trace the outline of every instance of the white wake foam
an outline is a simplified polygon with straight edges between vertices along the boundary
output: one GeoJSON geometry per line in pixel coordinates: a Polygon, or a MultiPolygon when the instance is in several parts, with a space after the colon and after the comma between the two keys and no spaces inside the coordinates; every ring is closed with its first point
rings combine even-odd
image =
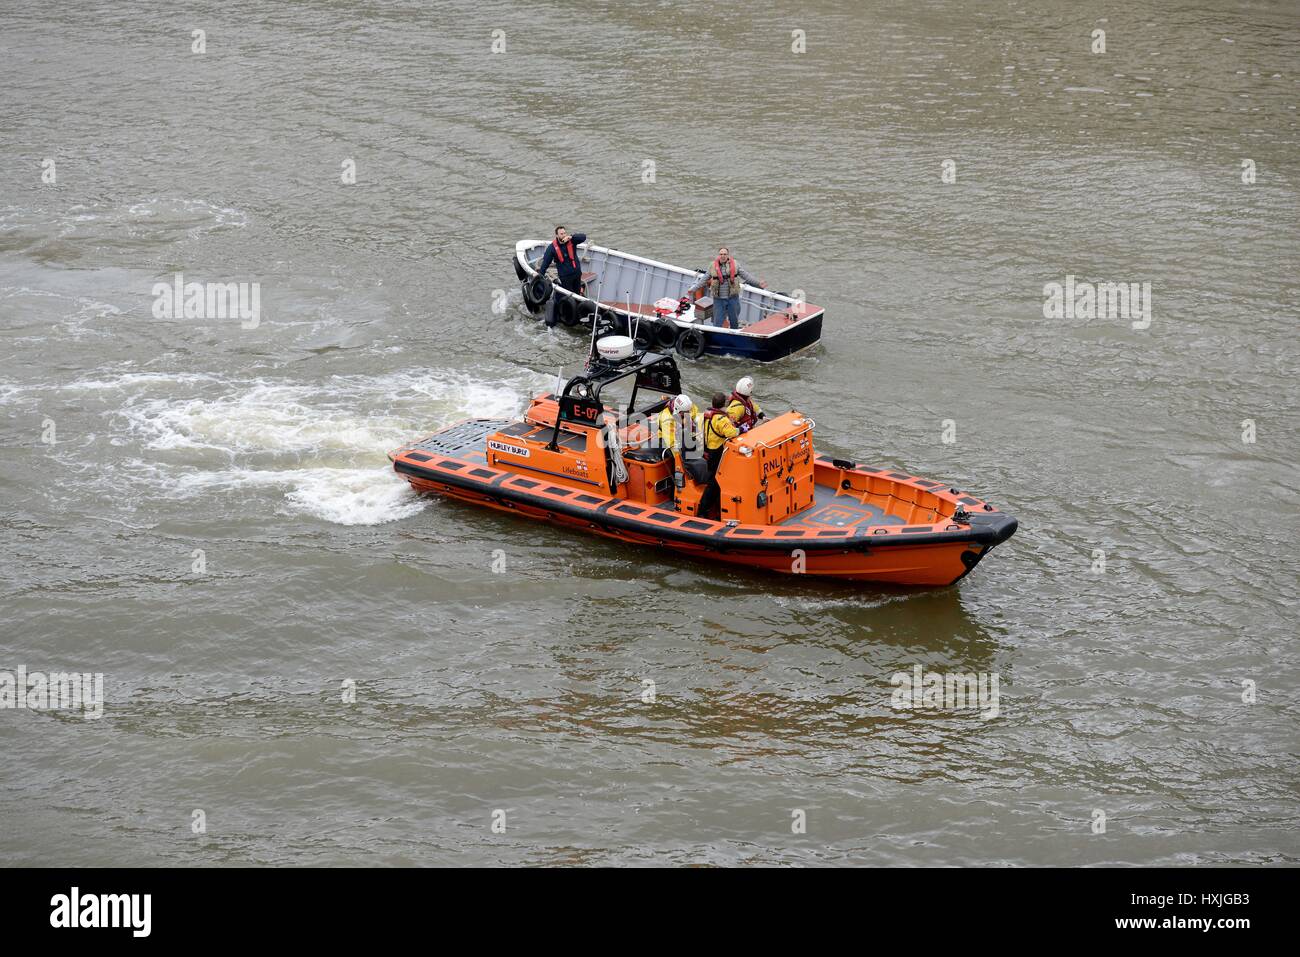
{"type": "Polygon", "coordinates": [[[519,413],[526,397],[550,379],[519,371],[497,380],[470,374],[417,370],[377,376],[336,376],[314,384],[260,379],[233,381],[209,375],[138,373],[80,380],[64,388],[110,398],[114,389],[123,395],[111,414],[124,427],[116,443],[137,445],[139,453],[130,470],[135,480],[172,499],[230,493],[265,490],[282,494],[277,508],[345,525],[376,524],[409,517],[424,505],[391,470],[385,452],[455,421],[471,417],[508,417],[519,413]]]}

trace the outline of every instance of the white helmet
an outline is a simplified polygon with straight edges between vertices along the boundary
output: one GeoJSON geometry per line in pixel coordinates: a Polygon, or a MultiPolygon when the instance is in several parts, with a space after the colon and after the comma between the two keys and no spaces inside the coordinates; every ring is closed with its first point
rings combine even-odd
{"type": "Polygon", "coordinates": [[[754,384],[752,377],[746,376],[738,380],[735,387],[735,391],[740,395],[747,397],[752,395],[754,384]]]}
{"type": "Polygon", "coordinates": [[[672,400],[672,408],[675,413],[685,413],[689,411],[693,404],[691,398],[685,394],[680,394],[672,400]]]}

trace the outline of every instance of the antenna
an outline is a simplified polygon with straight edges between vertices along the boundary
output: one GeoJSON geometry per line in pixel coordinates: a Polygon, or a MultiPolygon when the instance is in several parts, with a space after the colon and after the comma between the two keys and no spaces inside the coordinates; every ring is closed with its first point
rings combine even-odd
{"type": "MultiPolygon", "coordinates": [[[[600,314],[600,301],[598,295],[593,295],[589,297],[594,301],[595,309],[592,315],[592,328],[589,346],[588,361],[590,362],[595,353],[596,332],[599,324],[600,314]]],[[[599,278],[597,277],[592,281],[598,286],[599,282],[599,278]]]]}
{"type": "MultiPolygon", "coordinates": [[[[633,328],[633,343],[635,349],[636,336],[639,331],[639,326],[642,316],[642,309],[644,305],[644,300],[645,284],[649,274],[649,270],[643,270],[642,274],[643,276],[640,294],[641,301],[638,305],[637,316],[635,324],[633,328]]],[[[629,298],[629,312],[631,303],[629,298]]],[[[630,290],[628,290],[628,294],[630,298],[630,290]]]]}

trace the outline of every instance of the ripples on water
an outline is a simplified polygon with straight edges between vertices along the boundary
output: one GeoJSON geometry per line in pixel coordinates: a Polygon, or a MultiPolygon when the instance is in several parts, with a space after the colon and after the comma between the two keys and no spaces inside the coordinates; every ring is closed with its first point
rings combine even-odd
{"type": "MultiPolygon", "coordinates": [[[[1131,6],[1101,22],[1072,4],[908,9],[814,2],[792,16],[724,3],[703,19],[682,4],[585,8],[491,4],[201,5],[181,24],[165,5],[23,5],[6,14],[2,75],[10,109],[0,201],[5,667],[103,670],[109,705],[102,721],[23,711],[0,720],[6,863],[904,863],[1295,862],[1296,372],[1296,17],[1286,3],[1231,14],[1173,1],[1131,6]],[[968,486],[1020,516],[1021,532],[957,588],[925,594],[763,578],[414,497],[385,469],[387,449],[467,415],[510,416],[581,354],[577,339],[491,307],[495,290],[512,292],[511,243],[563,221],[601,241],[695,266],[724,240],[777,288],[801,287],[830,310],[824,348],[757,373],[767,404],[814,414],[824,449],[968,486]],[[150,288],[181,270],[189,278],[262,282],[260,328],[153,319],[150,288]],[[1042,319],[1042,286],[1065,276],[1154,284],[1153,326],[1042,319]],[[1001,676],[1001,716],[897,712],[888,678],[913,667],[1001,676]],[[208,29],[208,54],[188,54],[190,20],[208,29]],[[59,185],[40,186],[40,157],[58,160],[59,185]],[[1107,29],[1108,54],[1087,54],[1089,31],[1107,29]],[[508,54],[485,53],[495,28],[507,29],[508,54]],[[808,31],[808,54],[788,53],[792,28],[808,31]],[[808,835],[789,834],[794,807],[808,810],[808,835]],[[195,840],[188,815],[201,805],[210,831],[195,840]],[[343,159],[356,159],[358,185],[338,185],[343,159]],[[495,807],[509,810],[507,835],[487,830],[495,807]],[[354,707],[337,703],[344,679],[359,683],[354,707]],[[58,426],[53,449],[37,441],[46,417],[58,426]],[[1240,703],[1242,679],[1258,682],[1257,704],[1240,703]],[[1244,157],[1257,162],[1257,184],[1239,182],[1244,157]],[[957,163],[958,183],[940,183],[942,160],[957,163]],[[1105,836],[1089,832],[1097,808],[1110,818],[1105,836]],[[950,417],[959,441],[938,441],[950,417]]],[[[685,371],[700,396],[740,375],[743,363],[715,359],[685,371]]]]}

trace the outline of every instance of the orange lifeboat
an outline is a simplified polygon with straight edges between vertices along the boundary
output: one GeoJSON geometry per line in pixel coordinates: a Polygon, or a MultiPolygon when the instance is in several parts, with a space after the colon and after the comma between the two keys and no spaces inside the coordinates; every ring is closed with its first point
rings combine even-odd
{"type": "Polygon", "coordinates": [[[658,446],[653,417],[680,392],[679,373],[672,357],[647,352],[608,360],[594,357],[586,373],[569,380],[561,393],[536,396],[520,421],[471,419],[389,453],[395,470],[419,493],[437,494],[641,545],[668,548],[692,556],[787,573],[916,586],[945,586],[962,579],[994,547],[1014,535],[1018,521],[978,498],[939,482],[815,454],[813,420],[797,410],[778,415],[729,440],[717,472],[721,504],[717,518],[696,514],[705,487],[687,479],[682,489],[674,486],[674,463],[658,446]],[[600,396],[613,384],[630,382],[633,388],[625,409],[609,408],[600,396]]]}

